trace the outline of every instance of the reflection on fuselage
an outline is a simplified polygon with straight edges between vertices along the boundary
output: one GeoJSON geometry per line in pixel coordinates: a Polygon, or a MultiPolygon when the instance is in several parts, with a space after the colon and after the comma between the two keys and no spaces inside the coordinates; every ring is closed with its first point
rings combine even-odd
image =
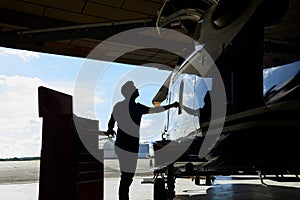
{"type": "MultiPolygon", "coordinates": [[[[167,115],[168,121],[167,125],[168,129],[169,139],[174,140],[191,135],[196,131],[198,135],[200,133],[202,123],[210,121],[211,103],[210,96],[209,94],[213,87],[213,78],[206,77],[202,77],[198,74],[194,73],[185,73],[179,70],[173,72],[169,88],[168,101],[172,102],[176,101],[180,102],[181,107],[181,111],[179,114],[177,110],[170,110],[167,115]]],[[[289,93],[296,92],[292,89],[299,87],[300,61],[287,65],[269,69],[264,69],[264,95],[263,93],[266,105],[279,100],[289,93]]]]}

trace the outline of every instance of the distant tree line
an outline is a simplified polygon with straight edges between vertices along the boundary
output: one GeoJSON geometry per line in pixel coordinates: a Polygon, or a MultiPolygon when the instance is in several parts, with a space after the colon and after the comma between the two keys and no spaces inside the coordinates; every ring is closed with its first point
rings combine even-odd
{"type": "Polygon", "coordinates": [[[0,157],[0,161],[29,161],[36,160],[40,160],[40,157],[25,157],[17,158],[19,157],[15,157],[11,158],[3,158],[1,159],[0,157]]]}

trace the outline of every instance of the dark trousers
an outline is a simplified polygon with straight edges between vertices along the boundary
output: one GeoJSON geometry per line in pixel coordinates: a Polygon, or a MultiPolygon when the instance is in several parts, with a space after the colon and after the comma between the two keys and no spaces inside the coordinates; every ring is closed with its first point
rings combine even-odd
{"type": "Polygon", "coordinates": [[[131,183],[132,183],[136,168],[137,165],[138,153],[134,153],[127,151],[125,151],[117,147],[115,147],[115,151],[118,157],[121,175],[121,177],[119,185],[119,200],[129,200],[129,191],[131,183]]]}
{"type": "Polygon", "coordinates": [[[129,200],[129,189],[131,184],[133,180],[134,173],[122,172],[121,173],[121,179],[119,185],[119,200],[129,200]]]}

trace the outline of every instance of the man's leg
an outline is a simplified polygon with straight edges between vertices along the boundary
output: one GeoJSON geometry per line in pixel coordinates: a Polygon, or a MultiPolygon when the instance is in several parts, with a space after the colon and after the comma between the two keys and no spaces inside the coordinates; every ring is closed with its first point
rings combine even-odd
{"type": "Polygon", "coordinates": [[[138,156],[137,157],[137,153],[128,152],[120,149],[118,148],[115,149],[119,160],[120,169],[121,173],[121,178],[119,188],[119,200],[129,200],[129,190],[131,183],[132,183],[136,168],[138,156]]]}
{"type": "Polygon", "coordinates": [[[133,180],[134,173],[122,172],[121,173],[121,178],[119,186],[119,200],[129,200],[129,189],[131,184],[133,180]]]}

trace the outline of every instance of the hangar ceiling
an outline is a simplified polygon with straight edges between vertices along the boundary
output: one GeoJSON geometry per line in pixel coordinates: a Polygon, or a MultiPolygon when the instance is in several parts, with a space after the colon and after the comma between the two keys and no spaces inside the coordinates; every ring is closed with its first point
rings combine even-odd
{"type": "MultiPolygon", "coordinates": [[[[28,50],[47,53],[79,57],[86,57],[94,47],[107,38],[123,31],[139,27],[154,27],[156,22],[158,12],[164,3],[164,0],[74,0],[70,1],[52,0],[11,0],[7,1],[0,1],[0,46],[5,47],[28,50]]],[[[266,27],[265,34],[266,49],[265,58],[265,65],[269,67],[299,59],[300,27],[300,0],[290,0],[288,10],[279,24],[271,27],[266,27]]],[[[158,49],[142,49],[127,53],[116,60],[117,62],[131,64],[159,63],[174,67],[178,58],[175,54],[158,49]]],[[[213,5],[219,2],[218,0],[198,0],[200,1],[204,11],[213,5]]]]}
{"type": "MultiPolygon", "coordinates": [[[[115,34],[132,28],[154,26],[158,10],[162,5],[162,0],[74,0],[70,1],[52,0],[12,0],[8,1],[0,1],[0,45],[6,47],[71,56],[80,57],[86,57],[89,52],[103,40],[115,34]]],[[[117,62],[135,64],[164,62],[163,64],[173,65],[176,60],[176,56],[169,53],[153,49],[147,49],[129,53],[120,58],[117,62]]]]}

